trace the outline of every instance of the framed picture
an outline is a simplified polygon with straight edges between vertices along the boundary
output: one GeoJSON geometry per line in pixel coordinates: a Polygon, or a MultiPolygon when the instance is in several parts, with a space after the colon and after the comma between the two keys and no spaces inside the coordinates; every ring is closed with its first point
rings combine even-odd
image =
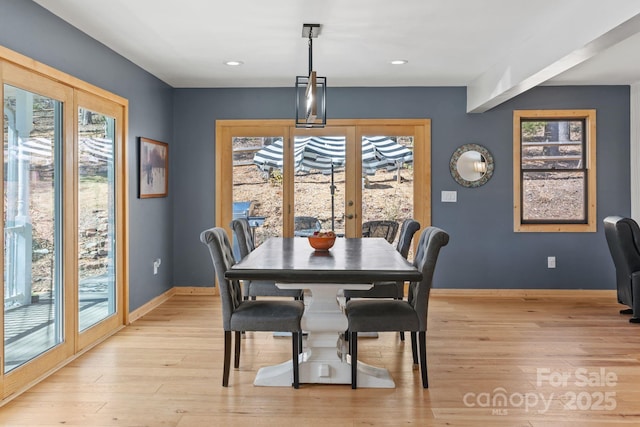
{"type": "Polygon", "coordinates": [[[168,144],[143,137],[139,137],[139,198],[167,197],[168,193],[168,144]]]}

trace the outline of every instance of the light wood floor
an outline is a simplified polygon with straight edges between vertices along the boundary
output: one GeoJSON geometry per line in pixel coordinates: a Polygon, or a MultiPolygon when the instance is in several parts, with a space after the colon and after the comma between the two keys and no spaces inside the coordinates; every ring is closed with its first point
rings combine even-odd
{"type": "Polygon", "coordinates": [[[229,389],[221,386],[223,340],[218,296],[177,296],[0,409],[0,425],[23,426],[139,426],[185,427],[238,426],[397,426],[401,425],[438,426],[576,426],[640,425],[640,325],[628,323],[628,316],[620,316],[613,292],[582,292],[500,294],[432,294],[429,316],[428,347],[430,389],[422,390],[418,372],[412,370],[410,342],[401,343],[396,334],[381,334],[381,338],[364,338],[358,342],[362,361],[388,368],[397,384],[396,389],[352,389],[347,385],[302,385],[300,389],[255,387],[251,384],[258,368],[288,359],[291,339],[274,337],[267,333],[246,333],[240,369],[231,372],[229,389]]]}

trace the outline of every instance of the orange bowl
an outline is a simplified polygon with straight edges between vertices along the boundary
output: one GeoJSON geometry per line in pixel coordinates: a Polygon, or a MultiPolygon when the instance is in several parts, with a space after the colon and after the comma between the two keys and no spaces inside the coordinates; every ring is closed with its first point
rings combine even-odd
{"type": "Polygon", "coordinates": [[[328,250],[334,245],[336,237],[327,237],[309,236],[308,239],[309,243],[315,250],[319,250],[324,251],[328,250]]]}

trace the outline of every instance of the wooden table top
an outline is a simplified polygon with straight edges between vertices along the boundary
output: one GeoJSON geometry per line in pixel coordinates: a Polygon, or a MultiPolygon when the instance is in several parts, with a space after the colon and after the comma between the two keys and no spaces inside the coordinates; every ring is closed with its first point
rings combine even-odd
{"type": "Polygon", "coordinates": [[[315,251],[309,244],[307,238],[283,238],[275,237],[269,239],[258,247],[226,273],[227,279],[262,280],[272,280],[278,282],[307,283],[370,283],[384,281],[419,281],[423,275],[399,254],[397,250],[383,238],[338,238],[330,251],[315,251]]]}

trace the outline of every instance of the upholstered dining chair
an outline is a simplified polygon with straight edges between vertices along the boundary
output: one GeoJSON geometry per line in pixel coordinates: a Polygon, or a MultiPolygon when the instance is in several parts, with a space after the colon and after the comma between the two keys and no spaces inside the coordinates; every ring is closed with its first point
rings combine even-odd
{"type": "MultiPolygon", "coordinates": [[[[345,290],[344,295],[347,301],[351,298],[385,298],[404,299],[404,282],[376,282],[372,288],[368,290],[345,290]]],[[[420,229],[420,223],[412,219],[407,219],[402,224],[399,235],[399,239],[396,245],[396,249],[406,260],[414,234],[420,229]]]]}
{"type": "Polygon", "coordinates": [[[357,388],[357,338],[359,332],[376,332],[411,331],[412,349],[414,364],[417,360],[417,351],[419,343],[420,365],[423,387],[428,388],[427,364],[426,355],[426,333],[429,296],[437,259],[441,248],[449,243],[449,234],[437,227],[428,227],[422,232],[419,242],[413,264],[423,275],[422,281],[410,283],[408,300],[369,299],[352,299],[345,305],[345,312],[348,320],[349,344],[351,357],[352,379],[352,389],[357,388]]]}
{"type": "MultiPolygon", "coordinates": [[[[273,281],[244,281],[244,299],[255,299],[259,296],[270,296],[292,297],[297,300],[303,300],[304,290],[288,289],[279,289],[273,281]]],[[[230,225],[237,241],[241,259],[245,257],[255,249],[254,241],[249,222],[246,218],[238,218],[231,221],[230,225]]]]}
{"type": "Polygon", "coordinates": [[[604,219],[604,227],[605,235],[614,264],[616,272],[617,298],[619,303],[631,308],[620,310],[620,314],[631,314],[630,323],[640,323],[640,228],[634,219],[617,216],[609,216],[604,219]]]}
{"type": "Polygon", "coordinates": [[[362,224],[362,237],[381,237],[386,239],[389,243],[393,243],[397,234],[399,225],[397,221],[385,220],[371,220],[373,221],[368,221],[362,224]]]}
{"type": "MultiPolygon", "coordinates": [[[[389,298],[401,300],[404,298],[404,282],[376,282],[371,289],[365,290],[343,290],[346,303],[352,298],[389,298]]],[[[408,255],[412,240],[414,235],[420,228],[420,223],[412,219],[406,219],[402,224],[399,234],[399,239],[396,246],[396,250],[406,259],[408,255]]],[[[400,339],[404,342],[404,332],[400,330],[400,339]]]]}
{"type": "Polygon", "coordinates": [[[224,351],[223,386],[227,388],[229,378],[231,346],[231,331],[235,332],[235,345],[234,368],[239,368],[241,335],[242,331],[292,332],[293,388],[299,388],[299,375],[298,356],[301,350],[299,342],[301,337],[301,320],[304,310],[304,305],[303,301],[285,300],[243,300],[239,281],[226,279],[225,274],[235,263],[231,245],[226,232],[223,228],[212,228],[202,232],[199,239],[208,247],[220,289],[224,335],[224,351]]]}

